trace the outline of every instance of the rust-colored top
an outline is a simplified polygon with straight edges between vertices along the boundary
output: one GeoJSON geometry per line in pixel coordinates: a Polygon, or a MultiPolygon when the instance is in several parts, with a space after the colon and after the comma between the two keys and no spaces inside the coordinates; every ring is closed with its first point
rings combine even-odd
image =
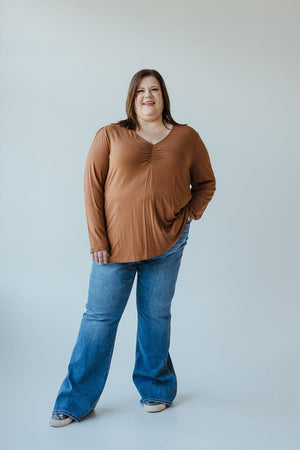
{"type": "Polygon", "coordinates": [[[83,179],[85,206],[91,252],[106,250],[111,254],[107,262],[132,262],[148,259],[159,255],[170,249],[181,236],[189,216],[196,220],[200,219],[216,189],[216,182],[208,152],[197,131],[188,125],[174,125],[169,134],[157,143],[152,144],[134,131],[115,124],[109,124],[98,129],[88,152],[83,179]]]}

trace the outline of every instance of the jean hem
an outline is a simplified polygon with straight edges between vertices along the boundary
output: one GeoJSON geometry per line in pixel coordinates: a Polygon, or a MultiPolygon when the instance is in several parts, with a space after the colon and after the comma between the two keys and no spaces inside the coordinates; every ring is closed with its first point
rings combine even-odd
{"type": "Polygon", "coordinates": [[[164,400],[153,397],[150,398],[144,399],[143,399],[140,400],[141,405],[142,404],[152,401],[153,401],[165,404],[170,406],[172,405],[172,401],[164,400]]]}
{"type": "Polygon", "coordinates": [[[69,412],[70,411],[56,409],[52,411],[52,414],[55,414],[62,413],[69,416],[70,417],[77,422],[78,422],[83,419],[74,414],[69,412]]]}

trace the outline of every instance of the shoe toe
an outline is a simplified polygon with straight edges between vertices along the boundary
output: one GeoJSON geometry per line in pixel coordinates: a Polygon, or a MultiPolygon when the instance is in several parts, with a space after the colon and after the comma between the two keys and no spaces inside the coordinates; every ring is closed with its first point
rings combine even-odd
{"type": "Polygon", "coordinates": [[[70,417],[62,413],[53,413],[50,420],[49,419],[49,424],[52,426],[58,427],[67,425],[73,421],[74,420],[70,417]]]}
{"type": "Polygon", "coordinates": [[[144,403],[144,409],[148,412],[158,412],[164,410],[167,406],[166,404],[154,401],[152,401],[144,403]]]}

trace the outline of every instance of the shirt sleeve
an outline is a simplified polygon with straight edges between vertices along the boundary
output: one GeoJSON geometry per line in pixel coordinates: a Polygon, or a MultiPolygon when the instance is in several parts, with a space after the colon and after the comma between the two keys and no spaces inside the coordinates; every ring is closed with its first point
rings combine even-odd
{"type": "Polygon", "coordinates": [[[84,185],[84,199],[90,246],[90,253],[104,250],[111,251],[106,229],[106,223],[104,209],[104,187],[109,166],[109,141],[104,126],[97,131],[89,150],[87,156],[84,172],[83,187],[84,185]]]}
{"type": "Polygon", "coordinates": [[[194,153],[190,169],[190,180],[192,197],[190,201],[187,205],[187,209],[189,210],[189,216],[196,220],[200,219],[213,196],[216,189],[216,181],[207,149],[197,131],[196,133],[194,153]]]}

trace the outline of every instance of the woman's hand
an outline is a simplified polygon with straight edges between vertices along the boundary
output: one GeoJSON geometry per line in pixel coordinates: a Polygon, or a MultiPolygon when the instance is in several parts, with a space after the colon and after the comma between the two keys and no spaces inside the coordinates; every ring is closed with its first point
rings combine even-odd
{"type": "Polygon", "coordinates": [[[110,255],[108,251],[104,250],[105,251],[97,251],[92,253],[92,259],[94,259],[98,264],[99,262],[101,266],[103,264],[107,264],[108,260],[108,259],[110,255]]]}

